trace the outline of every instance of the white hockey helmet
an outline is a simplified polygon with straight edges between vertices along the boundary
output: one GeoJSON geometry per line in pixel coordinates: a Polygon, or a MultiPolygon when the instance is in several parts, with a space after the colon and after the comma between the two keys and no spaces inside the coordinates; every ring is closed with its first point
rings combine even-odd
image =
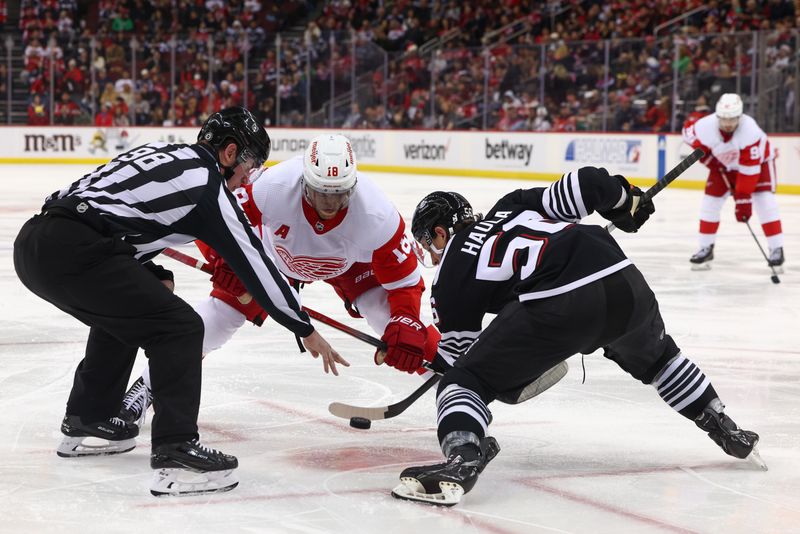
{"type": "Polygon", "coordinates": [[[303,177],[305,186],[320,193],[329,194],[339,194],[350,193],[356,184],[356,162],[351,143],[345,136],[337,134],[324,134],[313,139],[305,152],[303,162],[303,177]]]}
{"type": "Polygon", "coordinates": [[[715,112],[718,118],[725,119],[737,119],[743,114],[743,102],[739,95],[735,93],[726,93],[721,95],[721,96],[717,102],[715,112]]]}

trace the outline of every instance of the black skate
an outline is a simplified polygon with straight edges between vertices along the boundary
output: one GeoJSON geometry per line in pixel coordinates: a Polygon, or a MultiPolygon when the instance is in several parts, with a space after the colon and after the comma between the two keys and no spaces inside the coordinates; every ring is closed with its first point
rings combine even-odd
{"type": "Polygon", "coordinates": [[[691,267],[692,270],[709,270],[714,257],[713,250],[714,252],[714,244],[705,247],[701,247],[690,259],[691,267]]]}
{"type": "Polygon", "coordinates": [[[151,455],[151,467],[156,470],[150,492],[155,496],[181,496],[230,491],[238,485],[238,480],[233,472],[238,466],[237,458],[201,444],[198,439],[176,443],[168,443],[155,447],[151,455]]]}
{"type": "Polygon", "coordinates": [[[719,412],[709,406],[695,419],[696,426],[707,432],[710,438],[721,447],[724,452],[731,456],[741,459],[748,459],[762,469],[767,471],[767,467],[761,458],[756,447],[760,436],[754,432],[740,429],[734,421],[723,412],[719,412]]]}
{"type": "Polygon", "coordinates": [[[392,496],[399,499],[408,500],[443,506],[452,506],[458,503],[463,495],[471,490],[476,483],[479,475],[501,449],[494,437],[487,437],[482,440],[480,449],[471,442],[454,448],[446,462],[433,465],[408,467],[400,475],[401,484],[393,489],[392,496]]]}
{"type": "Polygon", "coordinates": [[[776,274],[782,274],[783,270],[782,266],[783,266],[785,259],[783,249],[783,247],[778,247],[774,249],[771,249],[769,255],[768,260],[768,264],[775,269],[776,274]]]}
{"type": "Polygon", "coordinates": [[[108,420],[85,424],[81,422],[80,416],[66,415],[61,423],[61,431],[65,436],[57,450],[57,455],[61,457],[73,457],[120,454],[134,449],[136,445],[135,438],[140,431],[136,425],[127,423],[116,417],[108,420]],[[88,439],[94,442],[95,437],[103,442],[95,444],[83,442],[88,439]]]}
{"type": "Polygon", "coordinates": [[[139,377],[131,386],[124,398],[118,417],[124,421],[130,423],[134,423],[141,427],[144,423],[147,410],[152,403],[152,392],[146,385],[142,377],[139,377]]]}

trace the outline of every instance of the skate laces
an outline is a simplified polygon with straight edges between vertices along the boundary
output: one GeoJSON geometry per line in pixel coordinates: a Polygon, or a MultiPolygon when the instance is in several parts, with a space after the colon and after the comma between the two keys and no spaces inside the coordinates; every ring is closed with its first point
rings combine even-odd
{"type": "Polygon", "coordinates": [[[109,418],[109,422],[115,426],[126,427],[126,422],[118,417],[114,417],[110,419],[109,418]]]}
{"type": "Polygon", "coordinates": [[[211,456],[220,455],[220,452],[217,450],[200,443],[199,439],[194,439],[190,441],[193,445],[211,456]]]}
{"type": "Polygon", "coordinates": [[[145,385],[143,381],[137,381],[125,397],[123,401],[124,406],[126,409],[137,413],[146,410],[150,395],[149,388],[145,385]]]}

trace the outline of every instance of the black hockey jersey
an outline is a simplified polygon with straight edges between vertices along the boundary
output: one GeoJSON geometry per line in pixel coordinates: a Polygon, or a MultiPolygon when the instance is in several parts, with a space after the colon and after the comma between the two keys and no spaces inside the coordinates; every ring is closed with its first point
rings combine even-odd
{"type": "Polygon", "coordinates": [[[580,220],[595,211],[604,212],[622,204],[627,195],[619,180],[603,169],[585,167],[569,173],[548,187],[514,191],[498,201],[482,220],[458,232],[448,241],[432,285],[431,302],[434,320],[442,335],[438,352],[450,363],[467,349],[481,332],[485,313],[498,313],[505,304],[516,299],[523,301],[546,298],[565,293],[618,271],[631,263],[611,235],[602,226],[577,224],[580,220]]]}

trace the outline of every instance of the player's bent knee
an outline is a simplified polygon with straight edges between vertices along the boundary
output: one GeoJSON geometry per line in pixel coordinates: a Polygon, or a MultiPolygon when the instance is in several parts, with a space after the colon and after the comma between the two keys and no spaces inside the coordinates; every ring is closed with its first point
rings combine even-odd
{"type": "Polygon", "coordinates": [[[666,334],[665,339],[664,348],[661,355],[658,359],[646,372],[643,377],[636,377],[646,384],[650,384],[653,380],[669,362],[675,358],[681,351],[670,335],[666,334]]]}

